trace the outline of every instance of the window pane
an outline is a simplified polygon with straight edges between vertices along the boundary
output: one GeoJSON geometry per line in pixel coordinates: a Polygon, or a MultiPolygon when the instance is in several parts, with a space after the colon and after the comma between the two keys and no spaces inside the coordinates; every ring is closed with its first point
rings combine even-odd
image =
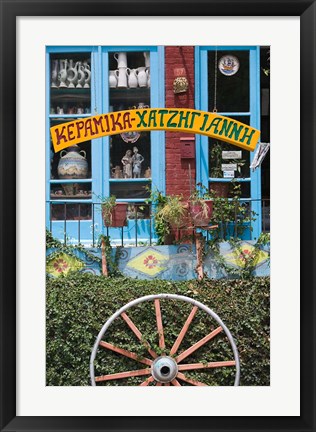
{"type": "Polygon", "coordinates": [[[216,107],[218,112],[249,112],[249,51],[219,51],[217,53],[217,62],[215,65],[215,51],[208,51],[208,73],[209,111],[212,112],[214,108],[215,98],[216,96],[216,107]],[[219,66],[226,62],[228,70],[230,66],[230,59],[236,59],[234,64],[239,63],[239,69],[234,75],[226,75],[221,72],[219,66]]]}
{"type": "Polygon", "coordinates": [[[119,199],[130,199],[134,198],[139,199],[145,198],[143,199],[149,198],[150,194],[150,182],[134,182],[130,181],[126,182],[111,182],[110,187],[110,194],[115,196],[119,199]]]}
{"type": "Polygon", "coordinates": [[[91,204],[78,204],[62,203],[60,204],[51,204],[51,220],[92,220],[91,204]]]}
{"type": "Polygon", "coordinates": [[[52,54],[50,57],[50,86],[51,91],[50,104],[50,114],[56,114],[60,115],[67,114],[82,114],[91,112],[91,91],[90,87],[91,81],[91,53],[63,53],[61,54],[52,54]]]}
{"type": "MultiPolygon", "coordinates": [[[[229,144],[217,139],[209,138],[209,177],[216,178],[248,178],[250,175],[250,152],[246,150],[243,150],[236,146],[229,144]]],[[[231,118],[248,125],[250,120],[249,116],[237,116],[231,118]]]]}
{"type": "MultiPolygon", "coordinates": [[[[74,146],[69,147],[59,152],[54,153],[52,142],[51,143],[51,179],[67,179],[78,178],[82,179],[87,178],[91,178],[91,173],[92,169],[91,162],[91,140],[74,146]]],[[[61,123],[71,122],[71,119],[53,119],[50,126],[54,126],[61,123]]]]}
{"type": "Polygon", "coordinates": [[[63,200],[68,199],[91,199],[92,197],[91,187],[91,183],[55,183],[51,185],[51,191],[50,198],[54,200],[59,199],[63,200]]]}

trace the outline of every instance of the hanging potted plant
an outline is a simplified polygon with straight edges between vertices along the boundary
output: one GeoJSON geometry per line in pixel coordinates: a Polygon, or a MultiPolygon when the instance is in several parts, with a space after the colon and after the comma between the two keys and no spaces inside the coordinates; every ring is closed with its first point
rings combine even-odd
{"type": "Polygon", "coordinates": [[[202,193],[202,185],[197,183],[197,186],[192,194],[191,194],[189,202],[189,211],[192,224],[195,227],[205,227],[209,225],[210,220],[212,216],[213,208],[213,202],[210,198],[208,193],[202,193]]]}
{"type": "Polygon", "coordinates": [[[127,209],[128,203],[124,202],[117,202],[115,196],[112,195],[102,200],[101,205],[102,214],[104,225],[107,227],[121,227],[127,225],[127,209]]]}

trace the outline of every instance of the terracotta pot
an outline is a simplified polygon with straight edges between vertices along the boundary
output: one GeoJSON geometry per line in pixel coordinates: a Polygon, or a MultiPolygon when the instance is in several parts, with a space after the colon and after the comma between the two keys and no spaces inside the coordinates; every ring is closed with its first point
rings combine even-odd
{"type": "Polygon", "coordinates": [[[213,190],[216,194],[217,197],[226,198],[228,197],[229,189],[230,184],[226,182],[212,182],[210,186],[210,190],[213,190]]]}
{"type": "Polygon", "coordinates": [[[103,221],[105,226],[118,227],[126,226],[127,224],[127,209],[128,205],[129,204],[120,202],[121,203],[116,203],[116,205],[113,209],[111,215],[112,213],[112,218],[111,223],[106,222],[103,215],[103,221]]]}
{"type": "Polygon", "coordinates": [[[207,207],[207,208],[206,212],[202,204],[196,203],[198,204],[190,204],[190,213],[193,225],[196,227],[203,227],[209,225],[213,210],[213,202],[209,200],[205,200],[207,201],[204,201],[207,207]]]}

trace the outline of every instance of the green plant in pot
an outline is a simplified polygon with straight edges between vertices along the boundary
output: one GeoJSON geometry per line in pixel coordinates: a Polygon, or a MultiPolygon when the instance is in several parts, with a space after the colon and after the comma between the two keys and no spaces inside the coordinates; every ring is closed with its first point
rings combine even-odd
{"type": "Polygon", "coordinates": [[[174,231],[184,226],[189,224],[188,209],[188,204],[181,195],[164,195],[159,191],[151,191],[151,196],[149,200],[153,207],[154,221],[155,230],[158,237],[158,244],[169,244],[173,242],[174,238],[174,231]]]}
{"type": "Polygon", "coordinates": [[[189,209],[191,220],[192,226],[197,227],[203,227],[208,226],[212,215],[213,209],[213,203],[209,194],[206,188],[200,183],[198,183],[195,188],[190,197],[189,202],[189,209]]]}
{"type": "Polygon", "coordinates": [[[101,206],[103,220],[105,227],[121,227],[127,225],[127,208],[128,204],[124,202],[117,202],[115,195],[110,196],[102,199],[101,206]]]}
{"type": "Polygon", "coordinates": [[[247,202],[243,202],[241,198],[242,192],[240,183],[233,181],[232,186],[231,198],[218,197],[212,190],[210,194],[213,198],[213,212],[211,221],[212,225],[216,225],[218,226],[217,230],[211,232],[215,239],[228,240],[231,238],[241,238],[244,233],[247,229],[251,230],[251,222],[256,220],[256,213],[250,210],[247,202]]]}

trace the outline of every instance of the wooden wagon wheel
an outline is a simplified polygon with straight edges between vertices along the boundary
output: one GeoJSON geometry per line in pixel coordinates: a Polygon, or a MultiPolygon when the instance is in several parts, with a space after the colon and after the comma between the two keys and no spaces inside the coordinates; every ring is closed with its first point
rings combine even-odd
{"type": "Polygon", "coordinates": [[[209,308],[203,304],[191,298],[174,294],[158,294],[141,297],[128,303],[112,315],[106,322],[99,333],[93,348],[90,359],[90,371],[91,385],[96,387],[96,383],[114,380],[119,380],[124,378],[144,376],[144,380],[139,386],[147,386],[155,381],[157,386],[182,386],[181,382],[197,386],[206,386],[207,384],[189,378],[183,372],[188,371],[214,368],[235,367],[236,370],[235,375],[234,386],[238,386],[240,377],[240,365],[238,351],[236,345],[230,332],[220,318],[209,308]],[[164,332],[160,304],[160,299],[180,300],[194,305],[171,349],[167,350],[165,343],[164,332]],[[158,355],[143,338],[141,333],[134,323],[126,313],[127,310],[137,305],[147,301],[154,301],[158,336],[159,340],[159,347],[163,355],[158,355]],[[103,340],[105,334],[109,327],[118,316],[122,318],[141,343],[146,345],[147,350],[151,358],[141,357],[134,353],[116,346],[103,340]],[[228,339],[233,352],[234,359],[229,361],[222,361],[184,364],[183,360],[215,337],[223,331],[228,339]],[[147,367],[141,369],[98,376],[95,377],[94,364],[99,346],[145,365],[147,367]],[[179,354],[177,354],[179,348],[198,309],[200,309],[205,312],[215,320],[219,325],[216,329],[211,332],[190,347],[179,354]]]}

